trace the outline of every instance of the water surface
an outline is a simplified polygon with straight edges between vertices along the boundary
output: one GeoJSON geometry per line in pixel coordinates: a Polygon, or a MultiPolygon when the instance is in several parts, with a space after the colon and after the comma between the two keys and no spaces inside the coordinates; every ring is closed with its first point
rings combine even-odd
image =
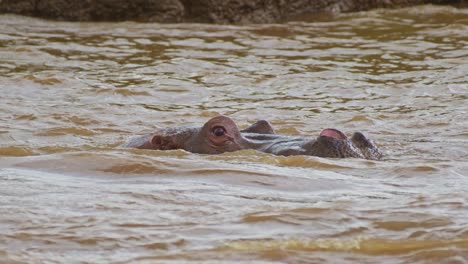
{"type": "Polygon", "coordinates": [[[0,15],[0,262],[113,263],[168,263],[181,261],[211,263],[449,263],[468,263],[468,123],[466,119],[468,107],[468,10],[448,7],[424,6],[397,10],[381,10],[344,15],[328,20],[282,24],[233,26],[192,24],[88,23],[55,22],[10,15],[0,15]],[[118,147],[131,137],[159,128],[201,123],[218,114],[230,115],[242,128],[259,119],[268,119],[281,134],[316,136],[323,128],[334,127],[349,133],[361,131],[377,141],[386,154],[382,161],[304,157],[278,157],[249,150],[213,156],[193,154],[182,151],[151,151],[122,149],[118,147]]]}

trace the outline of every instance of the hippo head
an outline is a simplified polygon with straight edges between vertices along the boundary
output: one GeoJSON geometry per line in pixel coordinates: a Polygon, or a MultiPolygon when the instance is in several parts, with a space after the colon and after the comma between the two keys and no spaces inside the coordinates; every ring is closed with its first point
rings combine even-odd
{"type": "Polygon", "coordinates": [[[172,129],[165,129],[155,133],[152,136],[149,140],[151,144],[151,149],[165,150],[172,149],[183,149],[189,152],[207,154],[214,154],[234,151],[242,149],[241,145],[243,142],[239,129],[235,123],[231,118],[224,116],[218,116],[211,119],[207,122],[201,128],[197,127],[184,127],[172,129]]]}
{"type": "Polygon", "coordinates": [[[243,149],[242,145],[244,142],[238,127],[232,119],[226,116],[218,116],[211,119],[204,124],[197,136],[192,138],[185,143],[184,149],[195,153],[214,154],[226,152],[230,152],[243,149]]]}
{"type": "Polygon", "coordinates": [[[188,127],[166,128],[144,136],[133,139],[125,146],[135,148],[161,150],[182,149],[190,152],[204,154],[215,154],[246,149],[254,149],[262,152],[285,156],[296,155],[307,155],[323,157],[345,158],[350,157],[372,159],[380,159],[382,154],[375,144],[358,131],[350,139],[339,130],[330,128],[323,130],[317,138],[284,136],[275,134],[274,129],[268,121],[262,120],[258,121],[249,127],[241,131],[230,117],[218,116],[211,119],[201,127],[188,127]]]}
{"type": "Polygon", "coordinates": [[[307,147],[311,153],[308,154],[313,155],[327,157],[338,157],[342,158],[347,157],[352,157],[376,160],[380,159],[383,155],[379,148],[375,144],[374,142],[366,137],[360,132],[354,133],[352,137],[348,138],[344,133],[336,129],[328,128],[321,132],[319,136],[315,142],[313,147],[307,147]]]}

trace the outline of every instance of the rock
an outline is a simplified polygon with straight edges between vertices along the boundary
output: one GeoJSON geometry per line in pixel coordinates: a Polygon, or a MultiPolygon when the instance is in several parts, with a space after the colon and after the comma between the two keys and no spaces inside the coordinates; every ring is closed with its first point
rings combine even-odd
{"type": "Polygon", "coordinates": [[[464,0],[287,0],[160,0],[34,0],[0,0],[0,13],[11,13],[59,20],[76,21],[121,21],[162,22],[166,23],[183,22],[193,22],[231,24],[264,23],[275,23],[326,12],[334,14],[344,12],[362,11],[374,8],[388,8],[403,7],[421,4],[462,4],[464,0]]]}

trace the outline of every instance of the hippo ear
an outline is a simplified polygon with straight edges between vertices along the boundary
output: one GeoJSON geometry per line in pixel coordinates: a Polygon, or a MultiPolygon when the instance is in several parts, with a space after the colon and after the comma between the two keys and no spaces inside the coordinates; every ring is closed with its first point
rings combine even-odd
{"type": "Polygon", "coordinates": [[[161,149],[162,141],[162,137],[160,135],[157,135],[153,136],[150,140],[150,141],[154,149],[161,149]]]}
{"type": "Polygon", "coordinates": [[[374,160],[378,160],[382,158],[383,154],[382,152],[376,145],[373,141],[369,139],[360,132],[355,132],[351,139],[351,140],[354,146],[355,146],[360,149],[361,153],[362,152],[366,159],[374,160]]]}
{"type": "Polygon", "coordinates": [[[245,133],[249,133],[268,134],[275,134],[274,128],[272,126],[268,121],[264,120],[259,120],[247,128],[243,130],[241,130],[241,132],[245,133]]]}
{"type": "Polygon", "coordinates": [[[179,147],[174,141],[172,137],[171,136],[163,135],[154,135],[150,140],[151,146],[152,144],[152,149],[159,150],[165,150],[178,149],[179,147]]]}

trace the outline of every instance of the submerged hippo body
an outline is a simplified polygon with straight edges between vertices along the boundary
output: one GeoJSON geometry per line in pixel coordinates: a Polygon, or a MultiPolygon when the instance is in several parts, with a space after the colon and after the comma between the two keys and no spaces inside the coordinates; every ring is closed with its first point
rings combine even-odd
{"type": "Polygon", "coordinates": [[[195,153],[206,154],[215,154],[246,149],[254,149],[262,152],[285,156],[296,155],[307,155],[323,157],[342,158],[354,157],[377,160],[381,158],[382,154],[375,144],[358,131],[349,139],[341,131],[334,129],[326,129],[316,138],[284,136],[276,134],[273,128],[268,121],[261,120],[243,130],[239,129],[233,120],[225,116],[218,116],[211,119],[201,127],[184,127],[163,129],[131,140],[126,146],[132,148],[161,150],[180,149],[195,153]]]}

